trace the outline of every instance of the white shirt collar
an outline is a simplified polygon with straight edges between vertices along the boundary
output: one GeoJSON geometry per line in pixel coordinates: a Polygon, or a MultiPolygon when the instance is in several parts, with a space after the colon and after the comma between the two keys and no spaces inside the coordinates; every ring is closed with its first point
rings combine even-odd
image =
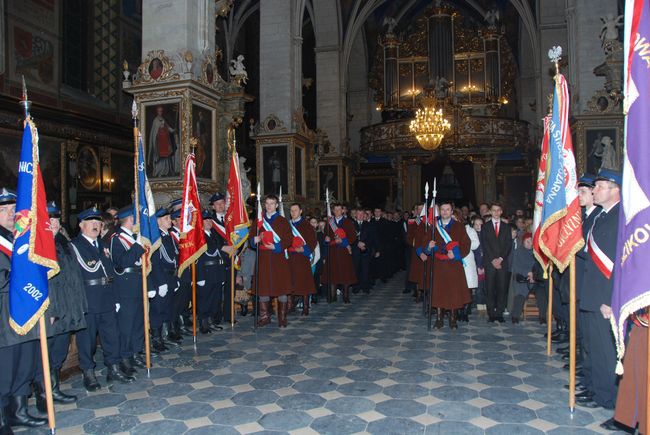
{"type": "Polygon", "coordinates": [[[586,208],[585,213],[587,217],[591,215],[591,213],[598,207],[595,205],[593,205],[588,208],[586,208]]]}
{"type": "Polygon", "coordinates": [[[130,230],[126,228],[123,226],[119,227],[126,233],[130,236],[133,236],[134,233],[130,230]]]}
{"type": "Polygon", "coordinates": [[[612,206],[605,210],[603,207],[603,211],[606,213],[610,213],[608,212],[617,205],[620,201],[615,202],[612,206]]]}
{"type": "Polygon", "coordinates": [[[90,244],[94,246],[97,241],[97,239],[94,240],[87,236],[83,234],[82,235],[90,244]]]}

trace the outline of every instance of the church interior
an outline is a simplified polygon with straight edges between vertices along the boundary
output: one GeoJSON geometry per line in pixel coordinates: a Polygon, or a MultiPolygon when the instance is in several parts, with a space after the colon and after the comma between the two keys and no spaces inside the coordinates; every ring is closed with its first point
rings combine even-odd
{"type": "MultiPolygon", "coordinates": [[[[232,146],[239,154],[243,193],[252,213],[258,195],[281,194],[286,204],[300,203],[310,216],[324,216],[326,199],[355,208],[409,213],[435,181],[438,198],[475,211],[482,203],[500,202],[506,216],[518,210],[532,218],[541,142],[556,70],[547,53],[555,46],[563,47],[558,67],[566,77],[570,94],[570,123],[578,173],[621,169],[624,137],[623,92],[622,0],[0,0],[0,186],[16,186],[22,121],[23,80],[32,102],[31,114],[39,132],[40,160],[48,201],[59,203],[63,225],[75,231],[82,210],[119,208],[131,202],[134,188],[134,121],[140,130],[149,182],[157,205],[165,206],[182,194],[185,156],[194,151],[199,197],[206,207],[211,194],[227,189],[232,146]]],[[[488,329],[478,316],[455,333],[428,332],[419,307],[403,299],[398,277],[374,288],[371,297],[350,306],[318,304],[309,318],[294,321],[288,329],[252,329],[243,316],[231,331],[230,327],[154,361],[151,377],[90,394],[73,374],[64,384],[80,396],[79,402],[58,408],[60,433],[419,433],[462,434],[605,433],[598,425],[612,416],[611,410],[578,408],[571,417],[565,406],[567,375],[559,355],[545,356],[546,328],[533,321],[488,329]]],[[[46,429],[30,429],[27,433],[46,433],[46,429]]],[[[74,374],[74,357],[67,368],[74,374]]]]}

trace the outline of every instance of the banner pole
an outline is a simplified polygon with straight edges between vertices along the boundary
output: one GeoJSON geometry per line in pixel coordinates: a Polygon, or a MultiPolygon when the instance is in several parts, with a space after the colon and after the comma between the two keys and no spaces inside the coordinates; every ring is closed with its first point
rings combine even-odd
{"type": "Polygon", "coordinates": [[[49,428],[52,434],[56,433],[54,406],[52,394],[52,389],[50,373],[49,353],[48,350],[46,329],[45,320],[45,315],[42,315],[39,319],[39,324],[40,342],[43,373],[43,377],[45,393],[49,428]]]}
{"type": "Polygon", "coordinates": [[[230,299],[231,325],[231,329],[234,329],[235,320],[234,315],[235,310],[234,309],[234,300],[235,278],[235,272],[234,274],[235,266],[235,261],[234,250],[230,254],[231,264],[231,276],[230,283],[231,281],[230,291],[231,295],[230,299]]]}
{"type": "MultiPolygon", "coordinates": [[[[147,371],[147,377],[150,377],[151,360],[150,351],[150,329],[149,318],[148,289],[146,275],[146,261],[147,253],[145,249],[145,253],[141,257],[142,268],[141,269],[143,308],[144,330],[145,360],[147,371]]],[[[135,224],[141,234],[140,221],[140,214],[139,205],[140,201],[139,194],[139,183],[138,170],[139,150],[138,141],[139,133],[138,129],[137,106],[134,99],[132,109],[134,149],[134,176],[135,224]]]]}
{"type": "Polygon", "coordinates": [[[547,316],[547,356],[551,356],[551,346],[552,324],[552,315],[553,293],[553,279],[552,275],[553,267],[552,263],[550,263],[548,269],[548,282],[549,288],[548,293],[547,316]]]}
{"type": "Polygon", "coordinates": [[[192,263],[191,267],[192,275],[192,308],[193,330],[193,341],[196,348],[197,336],[197,325],[196,296],[196,264],[192,263]]]}
{"type": "MultiPolygon", "coordinates": [[[[645,362],[646,364],[646,376],[647,374],[646,383],[646,398],[645,420],[646,424],[643,433],[650,434],[650,422],[648,416],[650,416],[650,388],[647,386],[650,386],[650,322],[646,328],[647,338],[647,354],[645,362]]],[[[650,319],[650,306],[646,308],[646,314],[648,315],[648,319],[650,319]]],[[[643,328],[643,325],[638,327],[643,328]]]]}
{"type": "Polygon", "coordinates": [[[575,387],[576,381],[575,377],[576,367],[576,291],[575,287],[576,283],[575,266],[575,255],[570,262],[570,308],[569,343],[569,404],[570,412],[574,414],[575,408],[575,387]]]}

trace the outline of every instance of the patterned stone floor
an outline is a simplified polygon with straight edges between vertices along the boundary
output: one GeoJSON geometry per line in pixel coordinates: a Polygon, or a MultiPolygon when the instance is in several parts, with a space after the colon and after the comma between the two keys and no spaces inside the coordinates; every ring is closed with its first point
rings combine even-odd
{"type": "Polygon", "coordinates": [[[58,434],[100,433],[167,434],[315,433],[432,434],[578,434],[603,433],[598,424],[611,417],[611,411],[577,408],[572,419],[567,407],[566,374],[558,357],[546,358],[544,351],[543,328],[533,320],[517,325],[492,325],[476,314],[458,329],[427,332],[420,306],[401,293],[402,274],[387,284],[377,287],[369,296],[353,295],[351,305],[318,303],[306,319],[291,315],[288,328],[281,330],[274,324],[253,332],[251,315],[240,320],[233,331],[228,330],[200,337],[196,353],[191,343],[155,361],[150,380],[142,372],[137,382],[86,394],[78,377],[65,384],[64,390],[71,389],[81,397],[77,404],[57,407],[58,434]]]}

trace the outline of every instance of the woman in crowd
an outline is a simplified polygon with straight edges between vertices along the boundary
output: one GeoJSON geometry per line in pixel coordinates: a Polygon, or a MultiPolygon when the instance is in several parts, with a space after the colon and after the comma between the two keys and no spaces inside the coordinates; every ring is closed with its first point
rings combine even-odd
{"type": "MultiPolygon", "coordinates": [[[[478,248],[472,250],[477,270],[477,287],[474,292],[473,300],[476,305],[483,305],[486,303],[485,284],[485,271],[483,267],[483,254],[482,247],[479,242],[478,248]]],[[[477,215],[472,218],[471,225],[480,241],[481,232],[484,221],[482,217],[477,215]]]]}

